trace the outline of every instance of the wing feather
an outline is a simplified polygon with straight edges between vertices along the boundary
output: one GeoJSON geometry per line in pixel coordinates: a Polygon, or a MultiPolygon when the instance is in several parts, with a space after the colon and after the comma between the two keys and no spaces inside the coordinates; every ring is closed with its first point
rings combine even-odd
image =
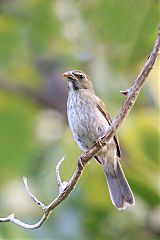
{"type": "MultiPolygon", "coordinates": [[[[111,117],[107,111],[105,105],[102,100],[99,99],[99,104],[98,102],[97,107],[106,119],[108,121],[109,125],[111,125],[112,121],[111,117]]],[[[115,136],[113,138],[115,142],[117,150],[117,155],[120,159],[121,157],[121,152],[118,138],[115,134],[115,136]]]]}

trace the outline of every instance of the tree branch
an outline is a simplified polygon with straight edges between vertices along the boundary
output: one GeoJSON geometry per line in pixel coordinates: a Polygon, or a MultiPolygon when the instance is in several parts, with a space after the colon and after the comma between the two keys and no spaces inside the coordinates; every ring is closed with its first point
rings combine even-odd
{"type": "Polygon", "coordinates": [[[153,49],[148,60],[147,61],[143,69],[131,87],[125,91],[121,91],[122,94],[126,95],[127,98],[116,117],[109,128],[105,136],[100,139],[93,147],[93,148],[89,150],[85,153],[80,156],[78,160],[77,166],[75,171],[69,182],[62,182],[60,176],[59,170],[60,166],[64,160],[64,158],[58,163],[56,169],[56,173],[57,181],[59,189],[59,194],[50,204],[46,206],[37,199],[31,192],[28,186],[27,179],[23,178],[26,191],[34,202],[39,206],[40,206],[44,214],[40,220],[35,224],[27,224],[15,218],[13,213],[5,218],[0,218],[0,222],[11,222],[17,225],[27,229],[35,229],[40,227],[46,220],[54,209],[63,201],[68,197],[71,192],[78,182],[84,170],[86,165],[97,153],[103,146],[103,143],[109,141],[118,131],[131,110],[137,98],[144,83],[150,72],[153,67],[158,55],[160,46],[160,32],[159,32],[153,49]]]}

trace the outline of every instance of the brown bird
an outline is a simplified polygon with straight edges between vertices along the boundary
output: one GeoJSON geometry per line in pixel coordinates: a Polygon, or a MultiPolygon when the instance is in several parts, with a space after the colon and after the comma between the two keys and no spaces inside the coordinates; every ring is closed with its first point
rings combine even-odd
{"type": "MultiPolygon", "coordinates": [[[[104,103],[102,101],[95,93],[90,77],[82,71],[78,70],[64,72],[63,76],[68,79],[68,87],[69,91],[67,105],[67,112],[69,124],[74,138],[78,145],[81,150],[86,151],[91,148],[102,136],[104,136],[112,122],[111,118],[105,107],[104,103]]],[[[117,136],[115,136],[96,154],[95,158],[98,162],[102,164],[107,181],[112,202],[118,209],[125,209],[127,205],[134,205],[134,197],[124,174],[121,166],[119,161],[121,157],[121,153],[119,143],[117,136]]]]}

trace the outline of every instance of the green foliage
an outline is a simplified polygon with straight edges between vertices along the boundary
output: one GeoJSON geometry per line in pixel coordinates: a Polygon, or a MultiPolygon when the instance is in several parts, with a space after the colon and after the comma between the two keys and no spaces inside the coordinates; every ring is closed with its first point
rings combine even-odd
{"type": "Polygon", "coordinates": [[[119,68],[119,70],[126,69],[130,66],[137,65],[142,60],[147,57],[148,51],[146,50],[151,49],[153,42],[153,37],[155,37],[158,23],[158,7],[156,1],[143,0],[139,1],[127,1],[113,0],[107,1],[93,1],[88,1],[85,13],[85,17],[89,20],[90,27],[98,39],[99,39],[105,43],[107,41],[109,45],[106,50],[107,56],[111,62],[113,67],[119,68]]]}

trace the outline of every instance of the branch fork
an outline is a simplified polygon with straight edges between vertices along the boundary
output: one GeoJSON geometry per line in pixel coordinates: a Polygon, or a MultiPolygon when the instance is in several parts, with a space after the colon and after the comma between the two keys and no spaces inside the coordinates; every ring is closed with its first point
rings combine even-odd
{"type": "Polygon", "coordinates": [[[120,90],[120,93],[126,96],[128,95],[128,91],[130,90],[126,89],[128,90],[120,90]]]}
{"type": "Polygon", "coordinates": [[[64,160],[64,157],[59,161],[56,167],[56,177],[59,190],[59,194],[49,205],[45,205],[40,201],[34,195],[30,190],[28,184],[27,178],[23,177],[24,186],[27,193],[32,200],[42,209],[43,215],[37,223],[33,224],[28,224],[16,219],[13,213],[8,216],[9,217],[0,218],[0,223],[7,222],[11,222],[17,225],[26,229],[35,229],[40,227],[47,219],[53,210],[63,201],[68,197],[78,182],[84,170],[86,165],[97,153],[104,145],[107,142],[117,133],[124,121],[127,117],[133,106],[139,94],[142,87],[150,72],[153,67],[156,60],[158,56],[160,47],[160,32],[159,32],[152,51],[144,67],[139,75],[133,84],[129,89],[123,91],[119,91],[124,95],[126,95],[126,99],[119,112],[114,120],[108,129],[106,135],[99,140],[92,148],[83,154],[79,157],[76,169],[74,173],[69,182],[62,181],[60,175],[60,167],[64,160]]]}

